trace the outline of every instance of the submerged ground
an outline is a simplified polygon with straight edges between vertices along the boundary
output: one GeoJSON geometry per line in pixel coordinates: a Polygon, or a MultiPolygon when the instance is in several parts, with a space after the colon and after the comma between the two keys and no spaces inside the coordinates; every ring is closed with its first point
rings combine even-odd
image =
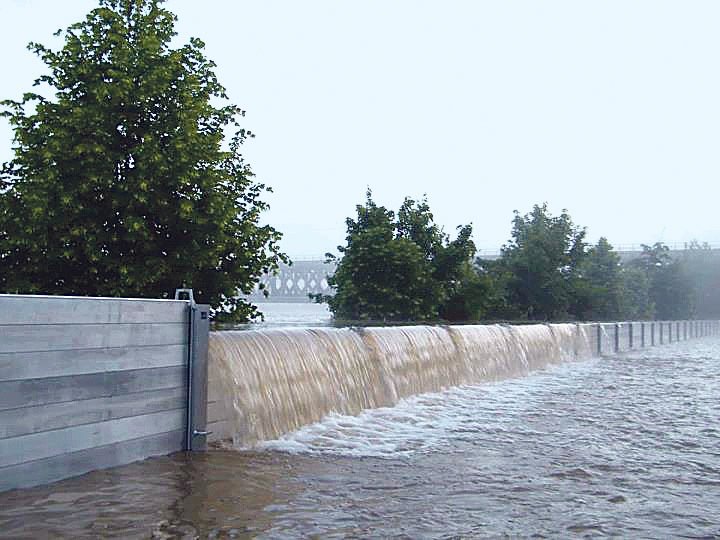
{"type": "Polygon", "coordinates": [[[368,411],[358,417],[332,417],[252,451],[219,450],[203,455],[177,455],[90,474],[42,488],[0,494],[0,536],[12,538],[65,537],[171,538],[318,537],[398,537],[402,538],[614,536],[640,538],[712,538],[720,536],[720,340],[707,338],[610,358],[570,364],[518,379],[414,397],[392,408],[368,411]]]}

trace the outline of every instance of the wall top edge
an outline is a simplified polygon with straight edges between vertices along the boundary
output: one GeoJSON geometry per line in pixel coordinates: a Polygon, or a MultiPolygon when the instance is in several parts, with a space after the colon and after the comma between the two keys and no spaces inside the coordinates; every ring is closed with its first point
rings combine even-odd
{"type": "Polygon", "coordinates": [[[288,333],[318,330],[323,331],[345,331],[350,330],[354,331],[395,329],[404,330],[418,328],[451,328],[484,327],[509,327],[516,328],[536,326],[608,326],[638,324],[662,324],[691,322],[702,323],[720,323],[718,319],[681,319],[677,320],[655,321],[643,321],[593,322],[588,321],[582,322],[539,322],[525,323],[497,322],[461,324],[429,323],[409,324],[405,323],[384,325],[374,324],[363,325],[359,324],[349,324],[342,326],[332,326],[312,325],[308,326],[294,325],[253,328],[251,324],[242,327],[224,326],[214,329],[211,333],[219,334],[237,332],[242,333],[253,332],[272,333],[277,332],[288,333]]]}
{"type": "Polygon", "coordinates": [[[162,299],[142,298],[110,297],[73,296],[51,295],[38,295],[16,294],[0,294],[0,299],[46,299],[69,300],[82,300],[91,301],[95,300],[114,301],[137,302],[168,303],[182,304],[185,305],[189,304],[189,300],[162,299]]]}

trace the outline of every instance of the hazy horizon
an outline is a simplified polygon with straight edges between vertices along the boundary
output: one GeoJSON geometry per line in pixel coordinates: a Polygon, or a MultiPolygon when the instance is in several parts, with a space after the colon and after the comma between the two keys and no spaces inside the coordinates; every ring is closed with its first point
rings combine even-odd
{"type": "MultiPolygon", "coordinates": [[[[579,3],[570,1],[481,3],[411,1],[350,3],[269,1],[196,3],[189,0],[168,0],[165,7],[178,15],[178,44],[193,36],[202,38],[232,101],[248,111],[242,125],[258,135],[243,150],[258,179],[274,189],[265,219],[285,234],[282,246],[293,258],[317,257],[343,243],[346,219],[363,200],[369,185],[376,201],[396,211],[404,196],[427,197],[437,221],[452,235],[457,225],[473,222],[477,247],[494,251],[509,239],[513,209],[528,213],[533,204],[547,202],[555,215],[566,207],[576,224],[587,227],[590,242],[605,235],[615,246],[663,241],[670,244],[698,240],[720,245],[720,225],[715,218],[717,179],[720,175],[720,77],[713,67],[720,40],[715,28],[720,5],[709,1],[688,3],[657,1],[579,3]]],[[[47,0],[9,0],[0,5],[0,44],[3,48],[0,99],[18,99],[44,71],[42,63],[24,48],[29,40],[59,46],[52,32],[82,19],[97,3],[93,0],[60,3],[47,0]]],[[[0,119],[0,162],[10,158],[11,132],[6,121],[0,119]]]]}

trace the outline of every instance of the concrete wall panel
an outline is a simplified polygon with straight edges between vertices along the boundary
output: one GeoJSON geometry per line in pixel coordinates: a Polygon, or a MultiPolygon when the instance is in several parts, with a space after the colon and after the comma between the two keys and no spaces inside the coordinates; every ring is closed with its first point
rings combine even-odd
{"type": "MultiPolygon", "coordinates": [[[[0,490],[42,484],[89,471],[184,449],[187,443],[188,367],[191,308],[187,301],[173,301],[0,295],[0,490]]],[[[204,410],[199,409],[198,415],[204,423],[204,410]]]]}
{"type": "Polygon", "coordinates": [[[0,411],[0,439],[53,430],[79,425],[102,422],[114,419],[184,408],[187,397],[187,388],[181,387],[76,401],[72,401],[0,411]]]}
{"type": "Polygon", "coordinates": [[[186,366],[98,373],[85,375],[7,381],[0,383],[0,410],[88,399],[178,387],[186,385],[186,366]]]}
{"type": "Polygon", "coordinates": [[[0,326],[0,353],[34,352],[102,348],[124,348],[136,345],[151,346],[184,344],[187,340],[187,324],[182,322],[175,323],[149,324],[113,324],[105,325],[99,324],[77,325],[73,324],[7,325],[0,326]]]}
{"type": "Polygon", "coordinates": [[[0,381],[77,375],[148,368],[171,367],[185,364],[187,356],[187,344],[180,345],[162,345],[144,346],[140,345],[120,348],[76,349],[60,351],[22,352],[4,353],[0,354],[0,381]]]}
{"type": "Polygon", "coordinates": [[[3,308],[0,312],[0,325],[74,324],[163,323],[188,322],[187,303],[161,300],[147,299],[94,298],[26,295],[0,295],[3,308]]]}
{"type": "Polygon", "coordinates": [[[129,463],[149,457],[170,454],[183,446],[185,435],[184,429],[149,436],[142,438],[89,449],[77,452],[61,454],[49,458],[6,467],[0,467],[0,491],[16,488],[30,487],[60,480],[92,471],[129,463]]]}

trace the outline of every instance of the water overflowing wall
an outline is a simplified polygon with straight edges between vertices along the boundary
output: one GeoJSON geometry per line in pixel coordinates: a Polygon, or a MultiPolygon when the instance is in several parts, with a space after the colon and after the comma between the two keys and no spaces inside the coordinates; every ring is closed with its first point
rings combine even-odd
{"type": "Polygon", "coordinates": [[[553,324],[521,326],[427,326],[344,329],[329,328],[215,332],[211,334],[210,344],[208,425],[214,440],[232,438],[236,445],[247,446],[263,440],[272,439],[307,424],[318,421],[331,412],[354,415],[364,409],[395,405],[402,398],[421,393],[438,391],[459,385],[476,383],[523,375],[550,364],[591,357],[597,349],[594,325],[553,324]]]}

